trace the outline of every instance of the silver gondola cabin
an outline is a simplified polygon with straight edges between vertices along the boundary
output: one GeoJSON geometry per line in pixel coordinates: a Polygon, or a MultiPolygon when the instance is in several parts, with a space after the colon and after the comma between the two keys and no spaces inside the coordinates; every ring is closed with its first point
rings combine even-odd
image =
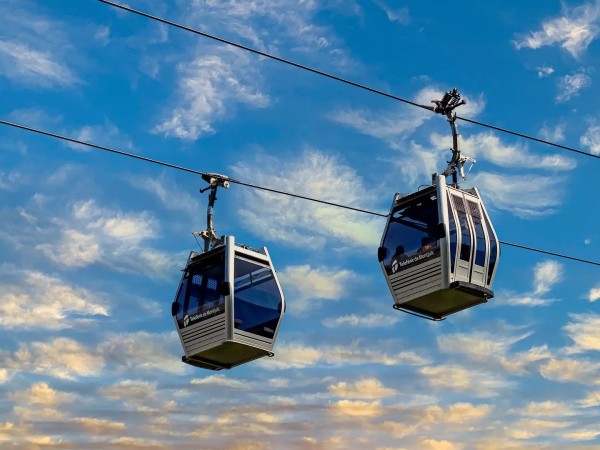
{"type": "Polygon", "coordinates": [[[449,92],[431,109],[448,117],[453,133],[453,156],[446,171],[440,175],[434,174],[432,185],[410,195],[395,194],[378,253],[378,258],[395,303],[393,308],[434,320],[441,320],[446,316],[484,302],[493,297],[492,285],[500,254],[499,241],[477,189],[462,189],[458,187],[456,172],[458,170],[464,180],[463,164],[473,159],[460,155],[458,134],[455,126],[456,115],[452,110],[464,103],[456,89],[449,92]],[[450,174],[453,178],[453,185],[447,185],[446,178],[450,174]]]}
{"type": "Polygon", "coordinates": [[[212,211],[218,186],[228,187],[227,178],[221,175],[209,174],[202,177],[210,183],[211,191],[208,210],[208,230],[197,234],[205,240],[205,252],[191,252],[184,270],[172,309],[173,318],[184,349],[183,362],[202,368],[215,370],[226,369],[266,356],[273,356],[272,350],[285,308],[285,300],[267,249],[256,250],[236,243],[234,236],[227,236],[217,239],[212,226],[212,211]]]}

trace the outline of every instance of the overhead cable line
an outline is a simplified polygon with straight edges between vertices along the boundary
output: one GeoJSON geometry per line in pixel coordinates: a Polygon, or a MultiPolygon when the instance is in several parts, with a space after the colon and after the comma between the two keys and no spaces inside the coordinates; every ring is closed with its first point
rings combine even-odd
{"type": "MultiPolygon", "coordinates": [[[[158,165],[198,175],[213,175],[209,172],[205,172],[165,162],[112,148],[38,129],[0,119],[0,124],[46,136],[65,141],[90,147],[115,154],[128,157],[158,165]]],[[[388,217],[388,214],[384,214],[377,212],[309,197],[233,179],[227,178],[228,182],[256,189],[331,206],[380,217],[388,217]]],[[[525,246],[504,241],[499,241],[501,244],[526,250],[550,255],[593,265],[600,266],[600,262],[591,261],[566,255],[525,246]]]]}
{"type": "MultiPolygon", "coordinates": [[[[409,100],[332,74],[307,66],[300,64],[290,60],[267,53],[239,43],[216,36],[160,17],[156,16],[107,0],[97,0],[97,1],[128,12],[177,28],[190,32],[195,34],[227,45],[253,53],[257,55],[283,63],[339,82],[407,104],[413,106],[432,111],[432,107],[420,104],[409,100]]],[[[501,132],[576,153],[598,159],[600,159],[600,155],[595,154],[522,133],[514,131],[464,117],[456,116],[460,120],[501,132]]]]}
{"type": "Polygon", "coordinates": [[[552,252],[547,251],[531,247],[507,242],[503,241],[499,241],[502,245],[510,246],[522,249],[536,252],[545,254],[559,257],[571,260],[590,264],[600,266],[600,262],[591,261],[570,256],[552,252]]]}
{"type": "MultiPolygon", "coordinates": [[[[1,124],[43,135],[73,143],[90,147],[120,155],[129,157],[155,164],[198,175],[212,175],[208,172],[204,172],[169,163],[104,146],[61,135],[6,121],[0,119],[1,124]]],[[[238,180],[227,178],[229,182],[269,192],[301,199],[327,205],[381,217],[386,217],[389,215],[381,213],[319,199],[317,199],[272,188],[257,185],[238,180]]]]}

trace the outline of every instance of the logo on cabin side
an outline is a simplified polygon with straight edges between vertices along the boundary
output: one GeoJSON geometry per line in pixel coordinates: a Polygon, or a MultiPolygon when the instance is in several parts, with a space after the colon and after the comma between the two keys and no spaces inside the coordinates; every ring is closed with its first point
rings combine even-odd
{"type": "Polygon", "coordinates": [[[188,315],[185,315],[183,321],[183,326],[186,327],[189,323],[190,319],[188,315]]]}

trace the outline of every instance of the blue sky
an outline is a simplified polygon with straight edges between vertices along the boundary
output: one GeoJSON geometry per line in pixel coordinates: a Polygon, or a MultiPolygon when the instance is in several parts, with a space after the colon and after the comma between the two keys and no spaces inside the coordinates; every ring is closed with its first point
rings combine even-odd
{"type": "MultiPolygon", "coordinates": [[[[188,252],[197,247],[190,232],[204,228],[206,198],[197,191],[205,185],[200,177],[2,126],[0,142],[0,446],[11,448],[135,448],[320,449],[351,448],[456,450],[598,448],[600,409],[600,273],[596,267],[504,246],[491,301],[436,324],[396,312],[376,257],[384,219],[235,186],[220,193],[216,209],[216,230],[254,247],[268,246],[289,305],[272,357],[216,374],[184,365],[169,310],[188,252]]],[[[445,167],[451,138],[445,118],[177,30],[93,1],[4,0],[0,5],[0,118],[203,171],[218,172],[249,182],[385,213],[396,192],[412,192],[445,167]]],[[[600,154],[600,116],[597,109],[600,62],[600,1],[545,1],[525,10],[521,1],[442,3],[381,0],[167,1],[129,0],[128,5],[427,105],[455,86],[469,102],[458,114],[600,154]]],[[[478,160],[464,186],[479,187],[500,239],[598,261],[599,252],[597,160],[459,122],[464,153],[478,160]]]]}

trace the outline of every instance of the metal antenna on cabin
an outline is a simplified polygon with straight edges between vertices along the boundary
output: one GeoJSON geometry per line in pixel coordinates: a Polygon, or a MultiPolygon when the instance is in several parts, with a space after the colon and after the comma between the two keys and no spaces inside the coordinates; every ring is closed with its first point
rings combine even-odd
{"type": "Polygon", "coordinates": [[[204,252],[206,252],[220,243],[214,228],[214,204],[217,198],[216,195],[218,187],[229,188],[229,178],[223,175],[212,173],[201,174],[203,180],[209,183],[209,185],[198,192],[203,193],[210,189],[208,206],[207,209],[207,227],[205,231],[192,233],[195,237],[200,236],[204,241],[204,252]]]}
{"type": "Polygon", "coordinates": [[[433,112],[445,115],[451,127],[453,140],[452,157],[446,169],[442,174],[447,177],[452,174],[452,186],[458,187],[457,171],[463,180],[466,180],[464,169],[464,165],[467,161],[471,161],[473,166],[476,160],[468,156],[461,155],[460,150],[460,136],[458,132],[456,123],[457,117],[454,109],[467,103],[460,95],[456,87],[453,90],[446,92],[441,100],[432,100],[436,107],[429,107],[433,112]]]}

